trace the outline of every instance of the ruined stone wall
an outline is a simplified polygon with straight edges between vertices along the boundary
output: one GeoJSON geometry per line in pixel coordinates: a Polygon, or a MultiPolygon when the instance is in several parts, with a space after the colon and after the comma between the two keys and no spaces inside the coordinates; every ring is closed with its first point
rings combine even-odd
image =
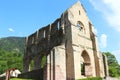
{"type": "Polygon", "coordinates": [[[83,76],[83,77],[94,76],[94,77],[96,76],[95,69],[94,55],[94,51],[93,48],[94,48],[92,43],[91,34],[90,34],[91,32],[89,26],[90,28],[89,22],[90,24],[90,21],[87,16],[85,11],[81,5],[82,4],[76,3],[78,4],[74,5],[69,9],[68,10],[68,14],[69,20],[71,24],[71,28],[72,42],[73,53],[74,59],[74,67],[75,79],[79,79],[83,76]],[[86,67],[85,74],[83,75],[81,73],[81,63],[84,64],[85,64],[85,69],[86,67]],[[87,58],[83,57],[85,58],[82,57],[83,54],[89,55],[88,56],[90,60],[90,62],[86,62],[85,59],[87,58]],[[83,63],[81,58],[83,58],[84,60],[84,61],[83,63]],[[79,21],[82,24],[78,24],[79,21]],[[83,51],[86,51],[86,53],[83,53],[83,51]]]}
{"type": "Polygon", "coordinates": [[[94,32],[94,28],[87,15],[85,10],[80,2],[78,2],[72,6],[62,14],[60,18],[54,21],[53,23],[46,26],[40,29],[31,35],[27,37],[26,46],[26,52],[24,56],[24,72],[28,72],[31,69],[35,70],[41,68],[42,59],[45,55],[46,59],[46,61],[44,67],[43,65],[44,73],[44,80],[73,80],[82,78],[87,77],[91,77],[102,76],[100,77],[106,76],[108,75],[106,57],[102,56],[101,53],[99,54],[98,44],[97,42],[97,38],[94,32]],[[34,68],[30,68],[30,64],[32,60],[34,63],[34,68]],[[82,71],[82,66],[80,65],[83,65],[85,69],[83,73],[82,71]],[[105,68],[104,70],[101,68],[105,68]],[[100,59],[101,56],[101,61],[100,59]]]}
{"type": "Polygon", "coordinates": [[[27,67],[24,69],[25,72],[29,70],[29,65],[32,60],[34,61],[34,69],[36,69],[40,68],[41,61],[40,57],[41,59],[43,55],[47,55],[49,54],[51,49],[54,47],[59,45],[63,43],[63,31],[61,27],[60,26],[60,19],[57,19],[54,23],[42,28],[36,32],[29,36],[28,37],[27,39],[26,52],[24,56],[24,64],[28,64],[23,66],[27,67]]]}
{"type": "Polygon", "coordinates": [[[63,30],[63,33],[64,35],[62,44],[58,44],[60,45],[54,47],[51,51],[50,55],[49,53],[47,60],[48,58],[47,62],[48,60],[47,65],[48,63],[47,70],[47,74],[48,72],[47,76],[48,76],[47,80],[67,80],[65,79],[70,80],[74,79],[73,80],[75,79],[74,75],[75,77],[74,70],[74,64],[73,66],[74,62],[74,59],[72,45],[72,39],[71,32],[72,34],[71,29],[72,31],[71,26],[71,24],[68,19],[68,12],[66,12],[62,14],[61,17],[61,24],[60,24],[63,30]]]}
{"type": "Polygon", "coordinates": [[[91,22],[87,16],[86,12],[83,7],[82,4],[80,4],[79,2],[69,8],[67,11],[68,11],[68,19],[71,25],[72,26],[68,26],[71,28],[71,37],[72,41],[71,39],[72,46],[71,50],[73,50],[73,53],[72,53],[74,57],[73,60],[74,62],[70,64],[74,64],[74,67],[75,79],[79,79],[81,76],[85,77],[94,76],[92,77],[98,76],[103,77],[103,75],[105,74],[101,73],[105,71],[101,68],[103,68],[105,67],[102,67],[103,63],[101,63],[100,58],[100,54],[102,53],[99,53],[98,42],[97,37],[94,31],[94,27],[91,22]],[[81,56],[83,58],[84,62],[83,63],[85,67],[85,73],[83,76],[81,73],[81,64],[80,66],[82,59],[81,61],[81,56]],[[85,62],[85,58],[83,57],[82,56],[84,50],[85,51],[87,52],[83,54],[86,54],[86,58],[87,56],[88,55],[89,59],[90,57],[90,62],[85,62]]]}

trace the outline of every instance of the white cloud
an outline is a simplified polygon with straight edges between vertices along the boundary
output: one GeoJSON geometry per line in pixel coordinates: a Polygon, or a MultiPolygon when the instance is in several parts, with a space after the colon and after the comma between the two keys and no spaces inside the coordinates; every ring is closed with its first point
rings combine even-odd
{"type": "Polygon", "coordinates": [[[107,35],[106,34],[102,34],[100,37],[100,47],[102,48],[106,48],[107,46],[107,35]]]}
{"type": "Polygon", "coordinates": [[[11,32],[14,32],[14,29],[10,28],[7,29],[11,32]]]}
{"type": "Polygon", "coordinates": [[[116,50],[111,52],[115,55],[115,56],[117,60],[119,63],[120,65],[120,49],[116,50]]]}
{"type": "Polygon", "coordinates": [[[119,5],[120,1],[120,0],[89,0],[94,7],[94,8],[102,13],[109,24],[110,25],[118,31],[120,32],[120,3],[119,5]]]}

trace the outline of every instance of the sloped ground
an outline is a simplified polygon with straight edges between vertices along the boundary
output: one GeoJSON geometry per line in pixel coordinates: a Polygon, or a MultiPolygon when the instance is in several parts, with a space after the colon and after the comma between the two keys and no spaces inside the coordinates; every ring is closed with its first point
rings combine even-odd
{"type": "Polygon", "coordinates": [[[119,78],[107,77],[107,78],[103,80],[120,80],[120,78],[119,78]]]}

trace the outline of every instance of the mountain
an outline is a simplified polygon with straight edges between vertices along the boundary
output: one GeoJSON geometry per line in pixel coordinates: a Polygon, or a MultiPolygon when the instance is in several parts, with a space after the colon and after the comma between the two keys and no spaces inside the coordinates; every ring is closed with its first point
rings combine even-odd
{"type": "Polygon", "coordinates": [[[0,38],[0,50],[4,50],[9,52],[14,51],[21,53],[24,53],[25,47],[25,37],[7,37],[3,38],[0,38]]]}
{"type": "Polygon", "coordinates": [[[23,56],[25,49],[25,37],[6,37],[4,38],[0,38],[0,74],[4,73],[7,69],[12,68],[16,68],[20,70],[21,72],[23,69],[23,58],[24,54],[23,56]]]}

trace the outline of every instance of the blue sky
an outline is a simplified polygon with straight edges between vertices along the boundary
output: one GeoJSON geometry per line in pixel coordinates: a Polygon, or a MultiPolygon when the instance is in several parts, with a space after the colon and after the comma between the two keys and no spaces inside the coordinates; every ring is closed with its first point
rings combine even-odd
{"type": "MultiPolygon", "coordinates": [[[[0,37],[17,36],[21,36],[21,37],[30,35],[30,34],[34,32],[40,28],[49,24],[50,23],[52,23],[55,19],[59,18],[64,11],[76,2],[79,0],[1,0],[0,3],[0,37]]],[[[98,36],[99,48],[100,46],[100,51],[108,51],[113,53],[117,58],[120,64],[120,36],[119,38],[120,32],[120,9],[120,4],[119,6],[120,0],[80,0],[87,12],[87,14],[90,19],[95,27],[97,36],[98,36]]]]}

